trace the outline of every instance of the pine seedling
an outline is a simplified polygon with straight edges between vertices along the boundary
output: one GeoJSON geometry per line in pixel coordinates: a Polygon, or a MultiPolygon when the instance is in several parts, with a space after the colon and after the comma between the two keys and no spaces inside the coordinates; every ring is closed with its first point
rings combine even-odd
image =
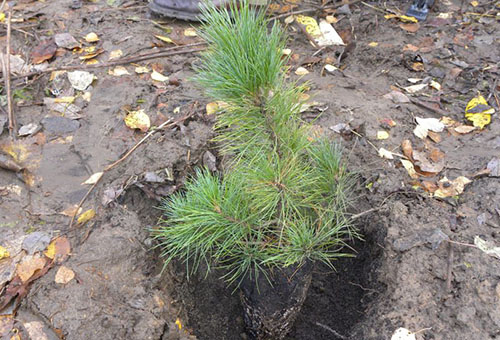
{"type": "Polygon", "coordinates": [[[210,99],[226,102],[225,108],[217,114],[215,127],[217,134],[216,141],[222,151],[230,160],[222,174],[214,174],[206,170],[197,170],[194,176],[187,181],[184,190],[165,199],[162,206],[164,215],[155,231],[166,265],[174,258],[183,259],[192,275],[203,262],[209,270],[215,266],[226,270],[225,280],[229,283],[239,283],[244,276],[264,273],[271,268],[298,265],[308,260],[324,262],[332,267],[332,261],[341,256],[348,256],[344,250],[348,240],[357,235],[350,225],[346,212],[353,180],[344,167],[340,148],[324,138],[312,138],[311,127],[300,119],[301,98],[305,87],[285,81],[286,61],[282,53],[286,40],[282,31],[276,22],[269,28],[270,24],[263,11],[254,11],[245,0],[237,5],[233,1],[228,9],[218,9],[205,4],[200,35],[209,45],[202,55],[195,79],[210,99]]]}

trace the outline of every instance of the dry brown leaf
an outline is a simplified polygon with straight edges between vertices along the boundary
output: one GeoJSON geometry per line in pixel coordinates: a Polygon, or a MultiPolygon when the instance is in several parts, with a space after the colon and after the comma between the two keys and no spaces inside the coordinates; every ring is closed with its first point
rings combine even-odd
{"type": "Polygon", "coordinates": [[[22,262],[17,265],[16,273],[20,278],[22,282],[26,282],[37,270],[41,270],[45,266],[46,262],[45,258],[33,255],[33,256],[29,255],[24,258],[22,262]]]}
{"type": "Polygon", "coordinates": [[[70,241],[65,237],[57,237],[56,239],[52,240],[47,249],[43,254],[50,259],[55,259],[57,263],[63,262],[69,255],[71,251],[70,241]]]}
{"type": "Polygon", "coordinates": [[[434,192],[434,196],[442,198],[456,196],[460,194],[464,191],[466,184],[473,182],[467,178],[463,176],[461,176],[451,181],[445,177],[440,180],[438,184],[439,188],[434,192]]]}
{"type": "Polygon", "coordinates": [[[402,146],[403,153],[408,159],[413,160],[413,151],[411,141],[407,140],[403,140],[402,143],[401,148],[402,146]]]}
{"type": "Polygon", "coordinates": [[[54,55],[57,49],[57,44],[56,46],[55,42],[51,39],[43,41],[36,47],[35,47],[32,53],[33,62],[34,64],[38,64],[51,59],[54,55]]]}
{"type": "MultiPolygon", "coordinates": [[[[413,153],[414,164],[417,168],[418,172],[427,176],[431,176],[437,174],[444,169],[445,163],[442,157],[439,161],[435,162],[430,159],[431,155],[428,155],[424,152],[414,150],[413,153]]],[[[439,153],[439,150],[436,151],[439,153]]],[[[443,156],[444,158],[444,153],[443,156]]]]}
{"type": "Polygon", "coordinates": [[[413,33],[417,32],[420,27],[418,23],[401,23],[399,26],[404,30],[408,32],[413,33]]]}
{"type": "Polygon", "coordinates": [[[55,282],[58,283],[62,284],[66,284],[72,280],[75,276],[75,273],[69,268],[65,266],[61,266],[58,270],[55,276],[55,282]]]}

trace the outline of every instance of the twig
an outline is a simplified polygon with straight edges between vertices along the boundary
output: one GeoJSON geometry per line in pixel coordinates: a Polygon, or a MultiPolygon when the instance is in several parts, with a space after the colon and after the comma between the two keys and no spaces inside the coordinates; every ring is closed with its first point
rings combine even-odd
{"type": "Polygon", "coordinates": [[[4,78],[7,95],[8,112],[9,126],[8,124],[9,131],[10,138],[14,138],[15,136],[14,130],[16,125],[14,115],[12,101],[11,85],[10,83],[11,79],[10,70],[10,58],[11,36],[11,26],[12,10],[9,8],[7,26],[7,31],[6,52],[4,60],[5,68],[4,78]]]}
{"type": "Polygon", "coordinates": [[[448,254],[447,272],[446,287],[446,291],[447,293],[451,292],[452,271],[454,257],[454,253],[453,244],[451,243],[449,243],[448,254]]]}
{"type": "Polygon", "coordinates": [[[345,336],[342,335],[328,326],[318,322],[315,322],[316,325],[321,327],[329,331],[337,337],[344,340],[348,340],[349,338],[345,336]]]}
{"type": "Polygon", "coordinates": [[[449,115],[449,112],[447,112],[441,109],[432,107],[432,106],[426,103],[416,99],[412,98],[410,98],[410,101],[414,104],[434,112],[435,113],[443,116],[449,115]]]}
{"type": "Polygon", "coordinates": [[[205,48],[197,48],[186,50],[177,50],[189,46],[200,46],[206,44],[202,42],[186,45],[173,47],[163,51],[156,52],[138,55],[119,59],[111,62],[96,64],[88,65],[72,65],[57,67],[48,68],[44,70],[36,71],[31,72],[14,77],[13,79],[23,78],[41,74],[50,73],[56,71],[85,70],[90,69],[95,69],[109,67],[137,62],[147,60],[163,57],[165,57],[182,54],[192,53],[201,51],[205,48]]]}
{"type": "Polygon", "coordinates": [[[372,212],[380,210],[383,207],[375,207],[377,208],[372,208],[357,214],[354,215],[349,219],[353,220],[357,219],[363,216],[372,212]]]}
{"type": "Polygon", "coordinates": [[[149,138],[155,133],[165,128],[171,127],[176,125],[184,121],[193,115],[193,111],[185,116],[173,122],[169,119],[151,131],[138,142],[118,160],[107,166],[106,166],[102,172],[102,175],[98,179],[89,189],[85,195],[80,201],[73,215],[69,225],[68,231],[71,230],[75,219],[78,212],[90,194],[95,188],[101,180],[106,172],[110,171],[113,168],[122,162],[127,158],[141,145],[149,138]]]}
{"type": "Polygon", "coordinates": [[[270,18],[270,20],[275,20],[293,15],[300,14],[308,13],[316,11],[318,11],[326,9],[334,9],[339,8],[345,5],[353,5],[359,2],[361,2],[361,0],[352,0],[354,1],[347,2],[343,2],[333,5],[320,6],[315,8],[311,8],[284,13],[270,18]]]}

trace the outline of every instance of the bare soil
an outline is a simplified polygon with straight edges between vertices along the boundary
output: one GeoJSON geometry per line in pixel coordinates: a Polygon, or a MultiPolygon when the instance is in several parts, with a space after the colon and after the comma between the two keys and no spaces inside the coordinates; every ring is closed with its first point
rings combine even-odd
{"type": "MultiPolygon", "coordinates": [[[[471,246],[476,236],[500,246],[500,178],[478,174],[493,157],[500,157],[498,106],[499,25],[494,2],[471,3],[454,0],[437,2],[426,21],[413,33],[400,26],[401,21],[384,19],[383,7],[405,10],[410,3],[396,1],[369,3],[380,10],[358,3],[350,7],[352,14],[334,13],[339,20],[334,26],[349,46],[318,50],[296,25],[287,26],[292,53],[290,79],[298,79],[294,72],[300,65],[311,71],[299,81],[308,81],[314,105],[303,116],[334,141],[342,143],[350,169],[359,175],[353,214],[368,212],[355,220],[364,240],[352,244],[354,257],[338,260],[335,272],[318,264],[303,310],[287,339],[389,339],[398,327],[408,328],[419,340],[500,339],[500,259],[471,246]],[[440,143],[416,138],[414,117],[439,118],[445,115],[463,124],[465,104],[480,91],[496,111],[489,126],[466,134],[440,132],[440,143]],[[400,145],[405,138],[412,141],[414,149],[437,148],[444,154],[445,168],[434,176],[411,179],[396,155],[393,161],[379,157],[377,149],[381,147],[402,155],[400,145]],[[439,200],[414,184],[423,180],[436,181],[445,176],[451,180],[463,175],[472,180],[460,195],[439,200]],[[427,103],[432,110],[413,103],[394,103],[383,96],[394,89],[412,85],[407,79],[430,77],[442,86],[439,91],[429,87],[411,97],[427,103]],[[342,123],[348,124],[355,133],[333,131],[342,123]],[[331,73],[323,69],[326,61],[342,68],[331,73]],[[389,131],[389,139],[376,139],[379,130],[389,131]],[[455,243],[435,241],[443,235],[455,243]],[[423,61],[423,68],[416,71],[414,62],[423,61]],[[389,118],[397,125],[387,127],[389,118]]],[[[41,124],[45,116],[55,116],[42,101],[57,86],[63,94],[74,95],[66,78],[56,86],[48,74],[13,81],[13,89],[23,89],[24,98],[17,98],[15,113],[19,126],[35,123],[43,128],[33,136],[19,137],[17,143],[29,150],[29,157],[19,161],[35,175],[32,186],[18,173],[0,168],[0,246],[39,230],[52,237],[63,235],[69,238],[73,251],[64,265],[76,274],[67,285],[54,282],[57,266],[35,282],[15,313],[14,325],[7,329],[0,327],[0,338],[10,339],[18,329],[21,339],[40,339],[25,324],[41,321],[46,339],[229,339],[246,339],[239,296],[218,279],[220,273],[186,279],[184,265],[174,262],[161,273],[162,265],[148,230],[157,223],[161,198],[181,188],[185,178],[215,155],[220,166],[215,145],[211,144],[213,117],[206,114],[207,100],[189,79],[198,56],[194,52],[137,63],[153,68],[170,77],[170,82],[156,86],[148,75],[134,74],[135,65],[124,65],[131,75],[112,76],[106,68],[88,70],[97,77],[89,89],[91,101],[79,99],[74,103],[82,109],[78,126],[41,124]],[[90,187],[80,184],[119,158],[145,135],[126,127],[123,120],[127,110],[145,109],[154,127],[169,119],[189,118],[154,135],[116,168],[107,172],[83,205],[83,210],[94,209],[97,215],[84,225],[69,229],[70,218],[59,213],[80,201],[90,187]],[[122,192],[113,202],[103,206],[103,198],[122,192]]],[[[37,2],[20,1],[15,7],[14,17],[24,18],[24,23],[13,22],[11,52],[30,62],[35,47],[55,33],[68,32],[79,40],[92,31],[98,34],[103,52],[97,59],[106,63],[111,51],[120,49],[126,57],[165,48],[155,35],[171,36],[179,44],[197,43],[199,38],[184,36],[184,30],[197,24],[151,17],[144,1],[84,1],[81,8],[71,9],[72,0],[37,2]],[[173,31],[167,34],[151,20],[161,21],[173,31]]],[[[80,63],[79,54],[61,50],[47,65],[53,67],[80,63]]],[[[0,136],[0,145],[11,144],[6,129],[0,136]]],[[[296,10],[318,5],[319,1],[300,3],[296,10]]],[[[326,12],[309,13],[316,18],[324,17],[326,12]]],[[[5,275],[5,262],[0,261],[0,274],[5,275]]],[[[0,41],[2,52],[7,44],[4,36],[0,41]]]]}

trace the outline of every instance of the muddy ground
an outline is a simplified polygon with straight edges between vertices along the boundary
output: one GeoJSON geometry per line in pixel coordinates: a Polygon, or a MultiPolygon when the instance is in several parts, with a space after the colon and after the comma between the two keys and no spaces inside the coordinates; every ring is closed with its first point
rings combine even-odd
{"type": "MultiPolygon", "coordinates": [[[[500,184],[494,158],[500,158],[498,107],[499,73],[498,2],[438,1],[427,20],[417,26],[384,17],[388,10],[407,9],[408,1],[358,3],[342,9],[309,12],[317,19],[333,14],[337,20],[333,25],[348,45],[322,49],[313,46],[306,35],[293,23],[286,27],[291,51],[290,78],[297,79],[295,72],[300,65],[310,72],[301,79],[309,82],[312,105],[303,115],[334,141],[342,143],[350,169],[358,174],[358,188],[352,212],[365,241],[353,243],[356,257],[339,260],[335,272],[317,265],[309,295],[289,339],[388,339],[399,326],[416,333],[416,339],[500,339],[500,259],[473,246],[476,235],[498,247],[500,243],[500,184]],[[415,118],[450,118],[463,126],[465,106],[479,91],[497,111],[484,129],[458,133],[452,126],[423,140],[414,135],[415,118]],[[438,149],[439,171],[416,174],[413,179],[401,164],[401,142],[408,139],[422,153],[438,149]],[[464,176],[471,180],[462,192],[441,199],[430,195],[444,176],[451,180],[464,176]],[[416,84],[437,82],[442,88],[428,86],[414,94],[406,94],[413,102],[400,103],[383,96],[411,85],[409,78],[423,79],[416,84]],[[396,154],[393,160],[381,158],[377,151],[382,147],[396,154]],[[325,63],[337,65],[341,70],[325,71],[325,63]],[[377,131],[388,131],[388,139],[377,139],[377,131]]],[[[34,281],[14,312],[12,304],[2,311],[0,338],[9,339],[17,333],[21,339],[246,339],[239,298],[217,278],[220,273],[186,280],[183,264],[173,263],[161,274],[162,264],[148,230],[158,221],[160,199],[182,187],[185,178],[197,165],[219,166],[216,146],[211,143],[213,116],[206,115],[207,100],[190,80],[197,53],[183,54],[123,65],[130,74],[118,76],[107,73],[115,67],[86,69],[97,77],[87,89],[91,99],[74,90],[64,73],[51,80],[51,72],[12,80],[18,128],[33,123],[40,129],[11,142],[6,126],[0,137],[2,152],[26,169],[18,172],[0,168],[0,245],[10,250],[11,256],[0,261],[0,292],[5,302],[6,286],[14,280],[15,263],[25,255],[18,244],[37,231],[50,238],[65,237],[72,244],[69,259],[53,265],[42,277],[34,281]],[[146,133],[128,128],[123,121],[128,111],[143,109],[155,127],[170,119],[176,122],[152,136],[119,165],[106,172],[83,204],[83,212],[93,208],[97,215],[85,223],[69,225],[71,218],[61,213],[79,203],[90,187],[81,183],[116,160],[143,138],[146,133]],[[77,95],[78,116],[58,113],[43,99],[77,95]],[[171,78],[165,82],[153,82],[150,73],[138,74],[133,71],[140,64],[171,78]],[[55,282],[59,266],[68,267],[76,276],[64,284],[55,282]]],[[[173,45],[159,40],[154,35],[168,36],[180,45],[196,43],[198,38],[184,34],[190,23],[151,17],[144,1],[83,1],[81,8],[71,9],[72,0],[9,3],[14,9],[10,52],[31,64],[39,54],[35,48],[55,34],[67,32],[87,46],[96,45],[104,51],[93,59],[105,64],[116,49],[126,57],[166,49],[173,45]],[[100,41],[85,42],[84,36],[95,31],[100,41]]],[[[57,67],[82,64],[81,54],[62,48],[40,67],[57,67]]],[[[304,2],[293,8],[276,6],[272,15],[319,6],[319,1],[304,2]]],[[[6,25],[1,25],[1,51],[7,47],[6,25]]],[[[5,120],[7,105],[3,105],[0,121],[5,120]]]]}

